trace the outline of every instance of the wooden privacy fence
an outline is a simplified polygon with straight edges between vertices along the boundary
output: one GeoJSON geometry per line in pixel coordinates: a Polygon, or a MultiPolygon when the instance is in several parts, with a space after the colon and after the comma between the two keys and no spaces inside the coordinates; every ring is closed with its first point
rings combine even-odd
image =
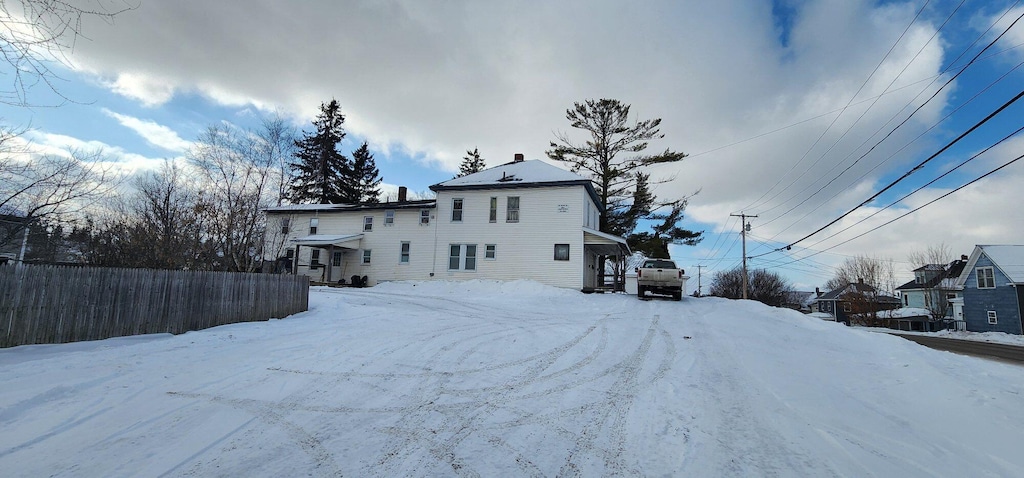
{"type": "Polygon", "coordinates": [[[0,266],[0,347],[34,344],[62,343],[150,333],[183,333],[225,324],[281,318],[308,309],[308,276],[224,272],[91,268],[23,265],[19,266],[0,266]]]}

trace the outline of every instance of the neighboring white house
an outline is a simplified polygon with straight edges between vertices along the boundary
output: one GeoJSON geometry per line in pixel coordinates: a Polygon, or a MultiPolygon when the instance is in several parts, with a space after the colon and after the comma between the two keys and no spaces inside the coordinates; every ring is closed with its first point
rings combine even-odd
{"type": "Polygon", "coordinates": [[[311,276],[314,281],[333,282],[366,276],[369,286],[382,281],[405,280],[531,279],[554,286],[579,289],[600,288],[599,256],[621,258],[629,254],[623,238],[598,231],[599,200],[590,180],[538,160],[524,161],[516,154],[516,161],[430,186],[436,194],[436,200],[407,201],[402,187],[398,201],[369,205],[297,205],[268,208],[267,260],[277,259],[278,268],[311,276]]]}

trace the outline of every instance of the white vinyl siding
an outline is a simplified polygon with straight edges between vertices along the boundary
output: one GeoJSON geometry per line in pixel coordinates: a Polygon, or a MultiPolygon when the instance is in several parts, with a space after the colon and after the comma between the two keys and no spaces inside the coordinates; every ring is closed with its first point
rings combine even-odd
{"type": "Polygon", "coordinates": [[[438,217],[451,217],[452,198],[464,199],[463,221],[459,227],[448,227],[447,221],[437,229],[436,250],[438,277],[458,280],[460,272],[456,269],[449,269],[451,253],[449,246],[453,244],[479,244],[477,268],[474,278],[498,280],[512,280],[526,278],[550,285],[578,289],[584,286],[585,265],[583,239],[584,201],[591,201],[583,186],[560,186],[556,187],[519,188],[496,190],[482,190],[438,191],[438,217]],[[519,223],[509,223],[499,220],[490,224],[490,197],[499,197],[497,212],[507,208],[502,197],[520,196],[519,223]],[[569,261],[552,261],[553,244],[569,244],[569,261]],[[489,260],[486,249],[489,243],[501,250],[501,260],[489,260]]]}

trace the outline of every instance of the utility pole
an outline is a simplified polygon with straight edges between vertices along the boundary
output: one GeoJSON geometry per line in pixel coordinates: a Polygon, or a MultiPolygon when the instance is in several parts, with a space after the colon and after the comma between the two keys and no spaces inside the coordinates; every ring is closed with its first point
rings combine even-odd
{"type": "Polygon", "coordinates": [[[753,215],[746,215],[742,213],[740,215],[732,214],[729,216],[741,217],[742,223],[741,231],[743,251],[742,250],[743,258],[742,262],[743,274],[743,287],[742,289],[743,299],[748,299],[748,278],[747,265],[746,242],[745,238],[746,232],[750,232],[750,225],[747,221],[747,218],[756,218],[759,216],[753,215]]]}
{"type": "Polygon", "coordinates": [[[701,269],[706,267],[708,266],[700,265],[695,265],[698,269],[698,286],[697,295],[698,297],[702,296],[701,285],[701,269]]]}

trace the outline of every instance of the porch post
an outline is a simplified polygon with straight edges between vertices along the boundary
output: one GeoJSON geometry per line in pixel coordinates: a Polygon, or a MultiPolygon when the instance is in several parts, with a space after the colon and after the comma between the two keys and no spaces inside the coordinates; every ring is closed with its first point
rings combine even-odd
{"type": "Polygon", "coordinates": [[[327,268],[326,280],[329,284],[331,282],[332,270],[333,266],[333,262],[334,244],[330,244],[328,250],[328,254],[327,263],[325,267],[327,268]]]}
{"type": "Polygon", "coordinates": [[[293,266],[293,272],[292,270],[293,275],[297,275],[298,269],[299,260],[300,244],[296,244],[295,247],[295,252],[293,266]]]}

